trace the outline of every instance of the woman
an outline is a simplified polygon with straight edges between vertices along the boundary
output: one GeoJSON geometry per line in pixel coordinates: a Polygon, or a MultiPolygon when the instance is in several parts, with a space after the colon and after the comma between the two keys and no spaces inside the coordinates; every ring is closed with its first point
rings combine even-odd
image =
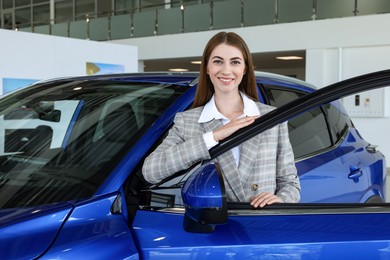
{"type": "MultiPolygon", "coordinates": [[[[186,169],[198,161],[210,158],[209,150],[219,142],[241,128],[252,124],[256,118],[275,108],[259,103],[251,54],[244,40],[238,35],[234,33],[220,32],[213,36],[207,44],[203,54],[199,81],[192,109],[177,114],[174,121],[174,125],[162,143],[145,161],[143,168],[143,174],[146,180],[152,183],[156,183],[180,170],[186,169]]],[[[289,141],[287,123],[282,123],[261,134],[250,139],[215,159],[222,168],[228,201],[250,202],[253,207],[260,207],[279,202],[298,202],[300,198],[300,185],[295,166],[293,152],[289,141]]]]}

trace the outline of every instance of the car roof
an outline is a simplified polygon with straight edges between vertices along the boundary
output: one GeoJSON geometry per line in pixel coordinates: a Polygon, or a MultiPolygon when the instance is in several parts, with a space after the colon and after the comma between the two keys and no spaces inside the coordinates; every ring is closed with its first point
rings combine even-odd
{"type": "Polygon", "coordinates": [[[125,81],[134,82],[140,81],[138,82],[162,83],[167,84],[190,85],[200,74],[196,72],[185,72],[181,73],[173,72],[137,72],[135,73],[126,73],[94,75],[82,76],[61,77],[57,78],[49,79],[37,82],[37,84],[50,83],[56,83],[78,81],[87,81],[91,80],[96,81],[110,81],[127,82],[125,81]]]}
{"type": "Polygon", "coordinates": [[[287,76],[273,73],[259,71],[255,71],[255,75],[258,83],[259,82],[265,84],[271,84],[287,86],[292,87],[297,87],[295,86],[303,87],[310,92],[317,90],[318,89],[314,85],[304,81],[291,76],[287,76]]]}
{"type": "MultiPolygon", "coordinates": [[[[82,76],[64,77],[51,79],[37,82],[37,84],[42,83],[56,83],[78,81],[85,81],[90,80],[103,81],[134,82],[147,82],[151,83],[174,84],[186,86],[192,86],[197,84],[199,75],[199,72],[172,72],[163,71],[159,72],[141,72],[133,73],[111,74],[96,75],[82,76]]],[[[292,77],[266,72],[256,71],[255,74],[257,83],[272,84],[293,87],[305,88],[310,92],[311,92],[317,89],[315,86],[299,79],[292,77]]]]}

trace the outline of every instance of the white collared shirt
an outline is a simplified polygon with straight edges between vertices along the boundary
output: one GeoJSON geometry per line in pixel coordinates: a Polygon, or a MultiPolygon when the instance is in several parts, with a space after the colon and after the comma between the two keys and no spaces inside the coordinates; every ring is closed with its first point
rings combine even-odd
{"type": "MultiPolygon", "coordinates": [[[[222,119],[223,125],[227,124],[230,120],[218,111],[215,103],[214,94],[209,101],[204,107],[198,121],[199,123],[203,123],[208,122],[214,119],[219,120],[217,119],[222,119]]],[[[260,116],[259,110],[255,102],[251,99],[247,97],[244,93],[240,92],[240,94],[243,100],[244,109],[243,114],[239,116],[239,118],[247,116],[260,116]]],[[[219,143],[213,139],[213,131],[204,134],[203,137],[206,145],[208,149],[210,149],[219,143]]],[[[233,147],[232,151],[237,165],[238,167],[240,155],[239,147],[233,147]]]]}

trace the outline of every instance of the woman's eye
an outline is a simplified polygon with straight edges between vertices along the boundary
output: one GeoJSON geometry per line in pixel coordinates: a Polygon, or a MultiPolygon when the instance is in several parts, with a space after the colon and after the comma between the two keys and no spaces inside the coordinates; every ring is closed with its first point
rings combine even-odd
{"type": "Polygon", "coordinates": [[[232,64],[237,65],[241,64],[241,62],[237,60],[233,61],[232,60],[232,64]]]}
{"type": "Polygon", "coordinates": [[[213,63],[217,64],[221,64],[223,62],[220,60],[214,60],[213,63]]]}

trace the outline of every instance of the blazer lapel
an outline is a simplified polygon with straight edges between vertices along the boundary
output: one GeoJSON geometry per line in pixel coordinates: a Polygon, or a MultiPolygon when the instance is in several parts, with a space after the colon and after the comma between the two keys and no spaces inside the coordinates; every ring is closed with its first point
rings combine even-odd
{"type": "Polygon", "coordinates": [[[246,141],[240,145],[240,159],[239,166],[238,168],[243,177],[242,181],[245,182],[248,178],[252,171],[254,162],[256,159],[256,155],[258,152],[259,147],[258,146],[258,140],[259,136],[256,136],[246,141]]]}
{"type": "MultiPolygon", "coordinates": [[[[231,190],[235,194],[236,200],[241,201],[245,201],[245,195],[242,183],[240,179],[239,171],[238,170],[232,151],[228,151],[217,158],[222,170],[225,178],[225,184],[229,184],[226,188],[231,190]]],[[[208,122],[203,123],[204,128],[205,132],[213,131],[219,127],[223,126],[222,120],[215,120],[215,119],[208,122]]]]}
{"type": "MultiPolygon", "coordinates": [[[[253,167],[253,165],[257,157],[257,153],[259,152],[259,145],[261,137],[261,135],[258,135],[246,141],[240,145],[240,157],[239,170],[243,177],[244,175],[243,181],[247,181],[252,171],[253,167]]],[[[257,105],[260,115],[262,115],[261,109],[258,103],[257,105]]]]}
{"type": "Polygon", "coordinates": [[[235,161],[232,151],[227,151],[227,152],[219,156],[217,159],[220,165],[224,175],[225,179],[225,185],[229,186],[225,188],[229,189],[235,196],[235,199],[234,197],[230,198],[231,200],[236,201],[245,201],[245,193],[243,187],[242,182],[240,178],[240,174],[235,161]]]}

